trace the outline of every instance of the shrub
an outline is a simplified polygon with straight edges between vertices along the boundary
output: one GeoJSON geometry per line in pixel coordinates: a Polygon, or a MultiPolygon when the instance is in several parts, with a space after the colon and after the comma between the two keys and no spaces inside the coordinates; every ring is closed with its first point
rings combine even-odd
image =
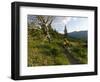
{"type": "Polygon", "coordinates": [[[59,48],[54,47],[50,50],[53,56],[57,56],[60,52],[59,48]]]}
{"type": "Polygon", "coordinates": [[[56,56],[55,60],[55,64],[58,65],[66,65],[70,64],[68,58],[67,60],[67,56],[66,58],[64,54],[58,54],[60,55],[56,56]]]}

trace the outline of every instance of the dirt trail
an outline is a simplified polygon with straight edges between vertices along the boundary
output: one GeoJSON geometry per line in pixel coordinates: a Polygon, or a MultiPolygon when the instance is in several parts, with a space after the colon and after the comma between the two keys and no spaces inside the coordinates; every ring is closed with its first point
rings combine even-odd
{"type": "Polygon", "coordinates": [[[63,48],[65,49],[65,54],[68,59],[71,65],[72,64],[81,64],[81,63],[78,59],[74,58],[73,54],[74,55],[75,54],[70,53],[67,48],[63,48]]]}

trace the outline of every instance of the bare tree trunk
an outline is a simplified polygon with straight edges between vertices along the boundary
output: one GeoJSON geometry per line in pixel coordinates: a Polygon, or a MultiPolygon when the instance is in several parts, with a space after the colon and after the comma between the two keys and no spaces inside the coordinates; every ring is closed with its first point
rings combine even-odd
{"type": "Polygon", "coordinates": [[[44,17],[45,16],[37,16],[38,19],[41,23],[41,28],[43,29],[44,35],[45,35],[44,40],[47,39],[50,44],[51,40],[51,39],[49,31],[51,27],[51,22],[52,24],[53,19],[50,19],[53,17],[49,16],[48,16],[46,20],[44,17]]]}

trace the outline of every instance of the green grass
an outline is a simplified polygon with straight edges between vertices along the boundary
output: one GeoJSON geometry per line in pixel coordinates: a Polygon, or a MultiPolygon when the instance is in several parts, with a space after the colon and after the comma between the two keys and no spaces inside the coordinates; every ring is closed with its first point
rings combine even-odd
{"type": "MultiPolygon", "coordinates": [[[[65,51],[63,45],[63,35],[62,35],[55,33],[52,32],[51,37],[52,39],[50,44],[46,39],[44,42],[43,37],[42,31],[36,31],[38,30],[34,31],[28,30],[28,66],[44,66],[59,65],[68,65],[72,64],[66,56],[67,52],[65,55],[65,51]],[[54,34],[54,38],[53,36],[52,34],[54,34]]],[[[68,38],[68,39],[72,45],[70,47],[72,53],[75,54],[72,56],[80,61],[80,63],[85,64],[87,63],[87,48],[82,46],[82,43],[84,43],[84,41],[80,41],[79,39],[79,42],[76,38],[76,40],[72,38],[68,38]]]]}

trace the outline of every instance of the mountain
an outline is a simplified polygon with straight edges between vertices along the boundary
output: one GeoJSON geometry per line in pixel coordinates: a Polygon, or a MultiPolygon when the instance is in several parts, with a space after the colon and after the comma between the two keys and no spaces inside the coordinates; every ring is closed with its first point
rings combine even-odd
{"type": "Polygon", "coordinates": [[[69,36],[75,38],[85,40],[87,40],[88,36],[87,35],[88,31],[76,31],[68,33],[69,36]]]}

